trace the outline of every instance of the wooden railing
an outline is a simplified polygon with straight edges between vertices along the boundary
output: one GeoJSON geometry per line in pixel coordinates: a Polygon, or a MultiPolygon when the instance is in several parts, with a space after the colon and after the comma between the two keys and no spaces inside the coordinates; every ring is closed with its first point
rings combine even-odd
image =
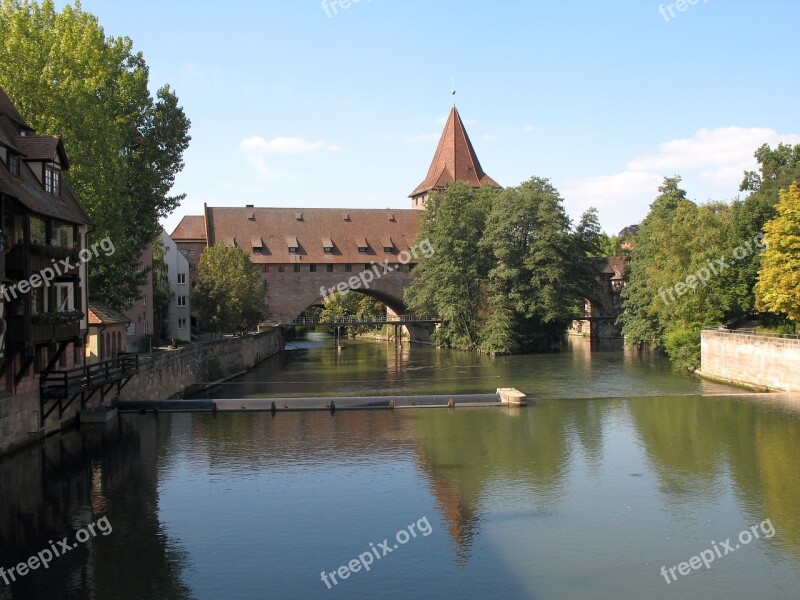
{"type": "Polygon", "coordinates": [[[57,371],[43,371],[40,376],[40,389],[42,397],[53,398],[64,398],[84,392],[89,392],[116,383],[126,381],[139,372],[139,354],[120,353],[116,358],[107,361],[69,370],[57,371]]]}

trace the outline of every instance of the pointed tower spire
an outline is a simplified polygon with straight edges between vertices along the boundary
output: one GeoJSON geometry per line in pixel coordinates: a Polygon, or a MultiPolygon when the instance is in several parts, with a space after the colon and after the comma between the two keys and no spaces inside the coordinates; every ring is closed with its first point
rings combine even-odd
{"type": "Polygon", "coordinates": [[[486,184],[498,185],[492,178],[485,174],[476,155],[459,113],[454,103],[427,175],[423,182],[409,195],[412,200],[412,208],[419,209],[424,209],[428,196],[431,191],[444,189],[447,185],[455,181],[461,181],[476,189],[486,184]]]}

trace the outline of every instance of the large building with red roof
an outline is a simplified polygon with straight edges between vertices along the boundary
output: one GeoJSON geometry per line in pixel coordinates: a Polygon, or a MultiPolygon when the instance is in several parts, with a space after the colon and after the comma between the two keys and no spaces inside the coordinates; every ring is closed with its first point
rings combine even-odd
{"type": "Polygon", "coordinates": [[[277,318],[295,318],[311,306],[320,302],[326,291],[370,269],[381,274],[365,288],[360,282],[358,289],[380,300],[395,312],[404,312],[403,291],[408,284],[419,250],[415,244],[425,206],[430,193],[441,190],[454,181],[463,181],[475,189],[487,184],[498,185],[483,171],[455,105],[451,111],[425,180],[410,193],[412,209],[261,208],[250,205],[233,208],[204,206],[203,214],[185,216],[171,236],[188,258],[191,266],[192,284],[196,283],[198,258],[206,248],[220,243],[241,248],[250,254],[251,262],[257,266],[268,289],[271,316],[277,318]],[[391,270],[380,268],[375,271],[375,265],[387,265],[391,270]]]}

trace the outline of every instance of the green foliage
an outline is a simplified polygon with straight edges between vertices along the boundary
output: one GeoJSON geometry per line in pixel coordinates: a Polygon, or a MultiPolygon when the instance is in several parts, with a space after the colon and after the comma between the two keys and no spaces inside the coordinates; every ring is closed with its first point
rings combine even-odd
{"type": "Polygon", "coordinates": [[[563,335],[570,321],[579,313],[585,290],[595,283],[596,271],[590,256],[599,253],[600,230],[595,210],[587,211],[574,231],[557,190],[545,179],[533,178],[517,187],[502,190],[487,186],[474,191],[463,183],[453,183],[429,202],[419,236],[430,240],[435,252],[431,257],[422,260],[413,272],[412,283],[406,294],[406,302],[415,311],[436,314],[447,322],[434,333],[433,340],[437,345],[482,351],[495,354],[547,349],[563,335]]]}
{"type": "Polygon", "coordinates": [[[485,292],[486,276],[490,267],[488,256],[478,245],[493,198],[498,192],[497,188],[486,186],[476,192],[462,182],[452,183],[443,193],[433,194],[428,203],[417,239],[428,239],[435,251],[432,257],[421,259],[414,271],[410,288],[406,292],[406,302],[415,312],[436,314],[447,321],[446,325],[436,330],[433,337],[434,343],[441,346],[473,349],[477,347],[485,292]]]}
{"type": "Polygon", "coordinates": [[[607,257],[624,256],[629,254],[628,250],[622,248],[622,241],[618,236],[614,235],[610,236],[605,233],[601,233],[598,240],[600,248],[599,249],[599,256],[607,257]]]}
{"type": "Polygon", "coordinates": [[[679,186],[680,178],[666,178],[659,190],[659,194],[634,239],[635,246],[627,283],[622,293],[624,311],[619,320],[627,343],[633,345],[646,344],[665,351],[676,364],[687,369],[695,369],[699,363],[699,345],[702,326],[714,324],[724,319],[727,310],[734,309],[726,299],[725,272],[714,273],[710,266],[716,267],[714,259],[726,256],[731,240],[731,208],[719,203],[698,206],[688,200],[684,191],[679,186]]]}
{"type": "Polygon", "coordinates": [[[153,292],[154,332],[156,338],[163,340],[168,338],[170,333],[170,308],[175,295],[170,286],[164,248],[159,235],[153,242],[153,265],[152,270],[153,292]]]}
{"type": "Polygon", "coordinates": [[[786,315],[793,321],[800,321],[800,187],[796,182],[791,184],[789,189],[781,192],[777,210],[777,216],[768,222],[764,227],[767,249],[762,258],[762,267],[758,274],[758,281],[756,285],[756,294],[758,309],[786,315]]]}
{"type": "MultiPolygon", "coordinates": [[[[349,291],[345,293],[338,292],[325,297],[323,301],[324,307],[319,315],[321,320],[333,320],[347,316],[351,316],[363,319],[386,315],[386,308],[381,302],[364,294],[349,291]]],[[[381,326],[349,326],[347,330],[350,337],[379,330],[381,326]]]]}
{"type": "Polygon", "coordinates": [[[136,296],[144,276],[131,268],[160,230],[159,221],[178,206],[183,196],[168,196],[176,175],[183,167],[182,156],[189,144],[189,123],[169,86],[161,87],[153,100],[148,89],[148,68],[141,53],[134,53],[131,39],[106,37],[95,16],[83,11],[79,1],[57,13],[52,0],[44,0],[40,5],[30,0],[0,0],[0,84],[39,134],[61,134],[72,168],[65,174],[96,227],[92,240],[111,237],[117,250],[113,256],[90,262],[91,299],[122,309],[127,299],[136,296]]]}
{"type": "Polygon", "coordinates": [[[201,257],[198,267],[198,283],[192,294],[192,305],[200,319],[205,330],[216,332],[241,332],[252,328],[265,319],[267,314],[267,295],[266,288],[248,254],[239,248],[218,244],[206,250],[201,257]]]}

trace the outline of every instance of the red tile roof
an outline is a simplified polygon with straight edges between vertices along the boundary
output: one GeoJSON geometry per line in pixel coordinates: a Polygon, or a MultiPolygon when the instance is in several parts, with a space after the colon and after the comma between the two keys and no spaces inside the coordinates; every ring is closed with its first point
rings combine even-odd
{"type": "Polygon", "coordinates": [[[124,315],[104,305],[94,303],[90,303],[88,309],[88,321],[90,325],[106,325],[124,323],[130,323],[130,320],[124,315]]]}
{"type": "Polygon", "coordinates": [[[170,236],[174,240],[180,240],[185,242],[190,241],[206,241],[205,222],[203,216],[184,216],[176,228],[170,236]]]}
{"type": "Polygon", "coordinates": [[[412,198],[432,190],[443,189],[450,183],[454,181],[463,181],[475,189],[485,184],[491,184],[498,185],[493,179],[484,173],[455,105],[450,114],[425,180],[410,194],[412,198]]]}
{"type": "MultiPolygon", "coordinates": [[[[41,215],[53,217],[68,222],[82,224],[90,224],[91,220],[76,199],[66,178],[61,179],[61,195],[57,197],[45,191],[41,180],[24,160],[32,158],[41,160],[41,152],[49,152],[48,147],[53,149],[50,159],[54,158],[57,152],[63,152],[63,145],[58,137],[48,136],[20,136],[21,131],[32,132],[19,114],[4,91],[0,87],[0,140],[13,140],[12,149],[16,148],[21,154],[22,162],[19,175],[12,175],[7,168],[0,166],[0,193],[17,199],[30,210],[41,215]],[[28,156],[27,151],[34,152],[35,156],[28,156]]],[[[65,154],[61,159],[64,167],[69,167],[65,154]]]]}
{"type": "MultiPolygon", "coordinates": [[[[231,208],[209,207],[206,209],[211,228],[211,243],[229,243],[233,238],[251,243],[239,244],[243,249],[251,254],[251,261],[256,264],[297,262],[302,263],[357,263],[390,261],[396,263],[400,251],[408,251],[415,241],[423,213],[415,210],[359,209],[348,210],[349,220],[342,219],[342,209],[303,208],[303,220],[296,219],[299,208],[231,208]],[[259,239],[263,242],[263,248],[255,253],[252,242],[259,239]],[[393,250],[389,252],[384,251],[384,242],[392,240],[393,250]],[[333,245],[333,252],[325,252],[324,247],[329,243],[333,245]],[[289,248],[292,243],[297,243],[297,252],[290,252],[289,248]],[[389,220],[388,214],[394,214],[394,220],[389,220]],[[360,252],[359,247],[367,251],[360,252]]],[[[178,243],[196,240],[196,223],[203,221],[202,217],[185,217],[171,237],[178,243]]]]}
{"type": "Polygon", "coordinates": [[[27,135],[14,137],[14,144],[25,156],[26,160],[41,161],[54,161],[57,156],[60,160],[62,169],[69,169],[69,163],[64,148],[63,143],[60,136],[36,136],[27,135]]]}

